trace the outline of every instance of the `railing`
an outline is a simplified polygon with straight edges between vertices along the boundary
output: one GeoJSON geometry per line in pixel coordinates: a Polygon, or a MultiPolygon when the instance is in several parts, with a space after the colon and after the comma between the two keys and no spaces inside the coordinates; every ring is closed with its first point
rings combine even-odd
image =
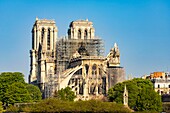
{"type": "Polygon", "coordinates": [[[150,80],[154,83],[170,83],[170,79],[152,79],[150,80]]]}

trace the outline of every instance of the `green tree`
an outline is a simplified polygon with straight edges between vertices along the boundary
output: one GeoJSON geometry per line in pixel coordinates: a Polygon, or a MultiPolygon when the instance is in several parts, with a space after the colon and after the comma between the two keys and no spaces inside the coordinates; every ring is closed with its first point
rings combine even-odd
{"type": "Polygon", "coordinates": [[[0,82],[4,84],[7,84],[5,83],[10,84],[11,84],[15,82],[18,82],[25,83],[24,79],[24,75],[22,73],[18,72],[12,72],[14,73],[10,72],[3,72],[5,73],[1,73],[0,76],[0,82]]]}
{"type": "Polygon", "coordinates": [[[139,78],[134,78],[136,79],[125,81],[126,82],[116,84],[116,85],[109,89],[108,93],[108,97],[110,101],[114,101],[118,103],[123,103],[123,96],[124,88],[125,84],[126,84],[128,91],[128,104],[130,108],[136,110],[140,111],[151,110],[161,111],[162,109],[161,96],[160,98],[159,94],[154,91],[152,82],[148,80],[144,80],[139,78]],[[145,104],[147,105],[144,105],[145,104]]]}
{"type": "Polygon", "coordinates": [[[0,100],[3,104],[4,105],[8,105],[8,104],[10,100],[8,99],[12,96],[9,94],[9,87],[14,83],[18,83],[16,82],[22,83],[24,84],[25,82],[23,77],[25,76],[21,73],[17,72],[11,73],[13,72],[3,72],[5,73],[1,73],[0,76],[0,100]]]}
{"type": "Polygon", "coordinates": [[[42,94],[40,90],[37,86],[31,84],[27,84],[26,87],[31,97],[31,100],[35,102],[41,100],[42,98],[42,94]]]}
{"type": "Polygon", "coordinates": [[[76,97],[74,93],[71,89],[70,87],[66,87],[66,88],[63,89],[63,88],[57,92],[55,93],[54,97],[55,97],[61,100],[68,101],[74,101],[74,100],[76,97]]]}
{"type": "Polygon", "coordinates": [[[15,82],[17,83],[13,83],[13,84],[9,86],[8,91],[9,98],[8,99],[9,103],[11,104],[25,102],[30,102],[31,101],[31,97],[27,89],[25,84],[20,82],[15,82]]]}
{"type": "Polygon", "coordinates": [[[37,98],[39,101],[39,97],[40,93],[39,89],[32,86],[33,85],[27,85],[29,84],[25,83],[24,79],[24,75],[22,73],[18,72],[13,72],[15,73],[9,72],[5,72],[0,74],[0,101],[4,104],[2,105],[8,106],[8,104],[12,104],[20,102],[28,102],[35,101],[37,98]],[[35,94],[36,92],[36,95],[33,96],[33,94],[35,94]]]}
{"type": "Polygon", "coordinates": [[[157,94],[159,93],[156,92],[152,90],[154,89],[145,88],[141,88],[143,89],[139,92],[138,97],[136,103],[136,109],[139,111],[146,111],[144,110],[150,111],[154,110],[157,111],[161,111],[162,109],[161,96],[157,94]]]}

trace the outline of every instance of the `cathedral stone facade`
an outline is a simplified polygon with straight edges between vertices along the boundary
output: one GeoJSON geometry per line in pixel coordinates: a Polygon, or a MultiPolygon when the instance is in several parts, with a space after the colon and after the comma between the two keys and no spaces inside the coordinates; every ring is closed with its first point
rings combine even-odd
{"type": "Polygon", "coordinates": [[[46,98],[51,97],[55,91],[59,90],[68,86],[74,91],[77,97],[76,100],[85,100],[97,98],[102,98],[106,96],[108,89],[117,83],[125,80],[124,68],[120,66],[120,55],[119,48],[115,42],[114,46],[106,57],[104,57],[104,49],[103,42],[101,38],[95,36],[95,30],[93,26],[93,23],[87,20],[81,20],[73,21],[70,23],[67,36],[58,39],[58,30],[55,24],[55,20],[38,19],[37,17],[33,26],[32,33],[32,50],[30,50],[30,55],[31,61],[30,68],[29,83],[36,85],[39,87],[43,94],[43,97],[46,98]]]}

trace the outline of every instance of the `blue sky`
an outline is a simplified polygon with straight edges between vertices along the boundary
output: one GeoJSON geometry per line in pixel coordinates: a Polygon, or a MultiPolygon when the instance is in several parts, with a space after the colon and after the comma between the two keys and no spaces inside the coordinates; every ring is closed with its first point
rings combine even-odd
{"type": "Polygon", "coordinates": [[[37,17],[41,19],[45,18],[48,19],[54,19],[58,28],[59,32],[59,37],[66,35],[69,24],[71,21],[79,19],[88,19],[93,22],[96,31],[96,35],[100,37],[104,40],[105,44],[105,54],[107,54],[116,41],[118,45],[121,53],[121,64],[126,70],[126,75],[132,74],[135,77],[139,77],[145,74],[156,71],[170,71],[170,4],[170,0],[0,0],[0,72],[12,71],[18,71],[24,73],[26,80],[27,80],[29,74],[30,66],[29,50],[31,49],[31,30],[36,18],[37,17]]]}

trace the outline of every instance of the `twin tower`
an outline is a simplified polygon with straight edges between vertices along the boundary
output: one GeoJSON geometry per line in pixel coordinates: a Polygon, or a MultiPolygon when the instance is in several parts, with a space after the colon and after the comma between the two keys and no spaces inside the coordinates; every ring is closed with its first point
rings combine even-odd
{"type": "Polygon", "coordinates": [[[108,57],[104,57],[104,46],[102,39],[95,36],[95,30],[93,26],[93,23],[87,20],[81,20],[73,21],[70,23],[67,36],[58,39],[58,30],[55,24],[55,20],[38,19],[37,17],[32,29],[32,48],[30,51],[30,68],[29,83],[36,85],[39,87],[43,94],[43,97],[46,98],[51,97],[55,91],[68,86],[70,86],[77,96],[78,99],[86,100],[91,98],[95,95],[104,96],[107,92],[108,88],[115,84],[115,83],[123,81],[125,77],[124,70],[120,65],[120,56],[119,49],[116,43],[107,56],[108,57]]]}

